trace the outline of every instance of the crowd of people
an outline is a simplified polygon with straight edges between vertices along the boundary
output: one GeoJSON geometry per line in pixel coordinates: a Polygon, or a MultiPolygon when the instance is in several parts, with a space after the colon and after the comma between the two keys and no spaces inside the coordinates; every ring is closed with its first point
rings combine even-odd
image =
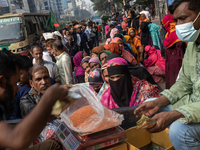
{"type": "MultiPolygon", "coordinates": [[[[198,132],[200,129],[199,105],[199,89],[200,73],[199,69],[200,19],[200,3],[193,0],[175,0],[173,4],[169,8],[170,14],[165,16],[162,20],[162,29],[150,20],[155,18],[155,7],[151,5],[151,13],[143,6],[141,11],[134,7],[128,12],[128,16],[117,13],[113,16],[109,23],[101,26],[94,22],[72,24],[68,26],[61,31],[52,32],[46,31],[52,35],[47,37],[45,33],[39,36],[35,35],[31,44],[29,53],[25,56],[14,54],[6,50],[0,51],[0,126],[1,133],[0,138],[0,147],[4,148],[8,147],[18,149],[27,148],[40,133],[47,123],[59,118],[60,117],[51,115],[51,111],[56,100],[66,100],[66,96],[71,85],[79,83],[88,83],[90,88],[102,104],[109,109],[134,106],[139,106],[134,112],[136,116],[144,114],[156,120],[156,125],[147,131],[152,132],[159,132],[170,126],[169,135],[172,143],[176,149],[200,149],[200,137],[198,132]],[[24,119],[14,127],[11,127],[3,121],[12,119],[24,119]],[[99,47],[99,41],[102,40],[101,31],[105,29],[106,44],[99,47]],[[166,90],[161,89],[157,83],[166,81],[166,90]],[[168,107],[171,103],[171,107],[167,111],[158,113],[163,108],[168,107]]],[[[29,149],[61,149],[61,145],[55,141],[47,140],[29,149]]]]}

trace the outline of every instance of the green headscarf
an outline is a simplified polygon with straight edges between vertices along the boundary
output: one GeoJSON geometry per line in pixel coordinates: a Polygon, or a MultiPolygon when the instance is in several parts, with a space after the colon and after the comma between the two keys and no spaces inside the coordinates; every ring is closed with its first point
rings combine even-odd
{"type": "Polygon", "coordinates": [[[100,55],[103,53],[107,53],[109,56],[111,53],[111,52],[107,50],[106,50],[99,52],[98,57],[101,67],[102,65],[102,64],[100,60],[100,55]]]}

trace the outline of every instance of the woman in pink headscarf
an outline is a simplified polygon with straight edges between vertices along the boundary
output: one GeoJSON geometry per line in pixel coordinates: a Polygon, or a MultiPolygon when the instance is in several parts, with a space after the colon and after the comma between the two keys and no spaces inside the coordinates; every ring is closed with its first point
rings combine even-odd
{"type": "Polygon", "coordinates": [[[74,57],[73,56],[73,61],[76,67],[75,73],[76,73],[77,84],[78,83],[84,83],[85,82],[84,77],[85,79],[85,70],[81,67],[82,55],[83,51],[79,51],[79,53],[78,51],[74,57]]]}
{"type": "Polygon", "coordinates": [[[128,27],[127,29],[128,24],[128,20],[125,16],[125,18],[123,18],[124,23],[122,25],[123,30],[128,31],[128,27]]]}
{"type": "Polygon", "coordinates": [[[124,49],[124,44],[121,38],[117,37],[115,37],[112,41],[112,43],[116,43],[120,45],[119,46],[121,51],[121,56],[127,60],[129,62],[133,64],[137,65],[137,62],[134,56],[130,53],[124,49]]]}
{"type": "Polygon", "coordinates": [[[109,78],[109,82],[110,86],[103,94],[101,98],[101,104],[110,109],[133,106],[141,105],[146,99],[155,97],[159,97],[159,91],[157,87],[157,85],[153,85],[148,82],[144,80],[140,80],[137,78],[131,75],[128,68],[128,63],[123,58],[119,57],[108,60],[107,67],[109,78]]]}
{"type": "Polygon", "coordinates": [[[157,84],[159,82],[165,77],[165,60],[161,55],[161,54],[160,50],[156,50],[155,47],[152,47],[148,45],[148,46],[145,47],[145,52],[148,53],[149,56],[148,57],[145,61],[144,59],[144,64],[147,69],[147,71],[151,74],[157,84]]]}
{"type": "Polygon", "coordinates": [[[113,28],[110,33],[110,37],[112,38],[108,38],[106,42],[106,44],[110,44],[113,39],[115,34],[119,33],[119,30],[117,28],[113,28]]]}
{"type": "Polygon", "coordinates": [[[107,35],[109,31],[109,27],[111,26],[107,25],[105,27],[105,35],[107,35]]]}

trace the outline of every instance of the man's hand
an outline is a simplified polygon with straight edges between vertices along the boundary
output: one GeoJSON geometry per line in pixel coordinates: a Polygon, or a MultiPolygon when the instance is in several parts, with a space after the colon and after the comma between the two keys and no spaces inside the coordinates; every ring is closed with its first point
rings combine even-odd
{"type": "Polygon", "coordinates": [[[139,47],[139,53],[144,53],[144,47],[142,46],[143,47],[139,47]]]}
{"type": "Polygon", "coordinates": [[[152,119],[156,120],[156,125],[153,127],[149,129],[147,129],[148,132],[153,133],[160,132],[164,130],[173,122],[180,118],[184,117],[183,114],[179,113],[181,112],[176,111],[173,111],[169,112],[162,112],[155,115],[152,119]]]}
{"type": "Polygon", "coordinates": [[[144,58],[147,58],[147,53],[145,51],[144,55],[144,58]]]}
{"type": "Polygon", "coordinates": [[[162,96],[157,99],[153,101],[145,102],[137,108],[134,112],[134,113],[136,116],[137,117],[141,116],[143,114],[149,117],[153,115],[162,107],[166,106],[170,104],[169,100],[164,96],[162,96]]]}
{"type": "Polygon", "coordinates": [[[136,116],[137,117],[141,116],[143,114],[149,117],[153,115],[157,112],[159,112],[157,111],[161,108],[157,105],[156,101],[151,101],[149,102],[145,102],[137,108],[134,112],[134,113],[136,116]]]}
{"type": "Polygon", "coordinates": [[[50,95],[49,96],[54,98],[52,99],[59,100],[65,100],[67,95],[68,95],[68,90],[73,86],[69,85],[61,85],[57,83],[55,84],[49,88],[47,90],[44,94],[43,97],[46,95],[50,95]]]}

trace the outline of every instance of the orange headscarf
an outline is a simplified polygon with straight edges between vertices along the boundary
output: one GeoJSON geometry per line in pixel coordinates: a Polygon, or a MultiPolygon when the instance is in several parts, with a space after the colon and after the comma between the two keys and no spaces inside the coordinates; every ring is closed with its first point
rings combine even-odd
{"type": "Polygon", "coordinates": [[[128,31],[128,35],[125,36],[125,38],[127,42],[129,41],[131,42],[129,42],[131,47],[133,51],[133,53],[137,54],[137,59],[136,57],[137,63],[137,65],[140,65],[140,61],[139,60],[140,56],[139,51],[139,47],[143,46],[141,45],[140,36],[139,38],[138,33],[136,29],[134,28],[130,28],[128,31]],[[131,35],[130,37],[130,31],[133,30],[135,31],[135,36],[136,34],[135,38],[132,39],[131,35]]]}
{"type": "Polygon", "coordinates": [[[138,35],[138,33],[136,29],[134,28],[129,28],[128,33],[129,37],[130,36],[130,32],[131,30],[135,30],[135,35],[138,35]]]}
{"type": "Polygon", "coordinates": [[[109,43],[111,44],[107,44],[104,46],[105,50],[107,50],[111,52],[112,53],[120,54],[119,53],[119,44],[115,43],[109,43]]]}
{"type": "Polygon", "coordinates": [[[139,30],[138,28],[140,34],[141,31],[140,26],[142,22],[149,22],[151,21],[147,19],[145,14],[143,12],[141,15],[144,15],[144,19],[140,18],[142,17],[140,15],[139,21],[139,30]]]}
{"type": "Polygon", "coordinates": [[[98,47],[94,47],[92,50],[93,53],[97,54],[105,49],[104,48],[103,46],[96,46],[98,47]]]}

